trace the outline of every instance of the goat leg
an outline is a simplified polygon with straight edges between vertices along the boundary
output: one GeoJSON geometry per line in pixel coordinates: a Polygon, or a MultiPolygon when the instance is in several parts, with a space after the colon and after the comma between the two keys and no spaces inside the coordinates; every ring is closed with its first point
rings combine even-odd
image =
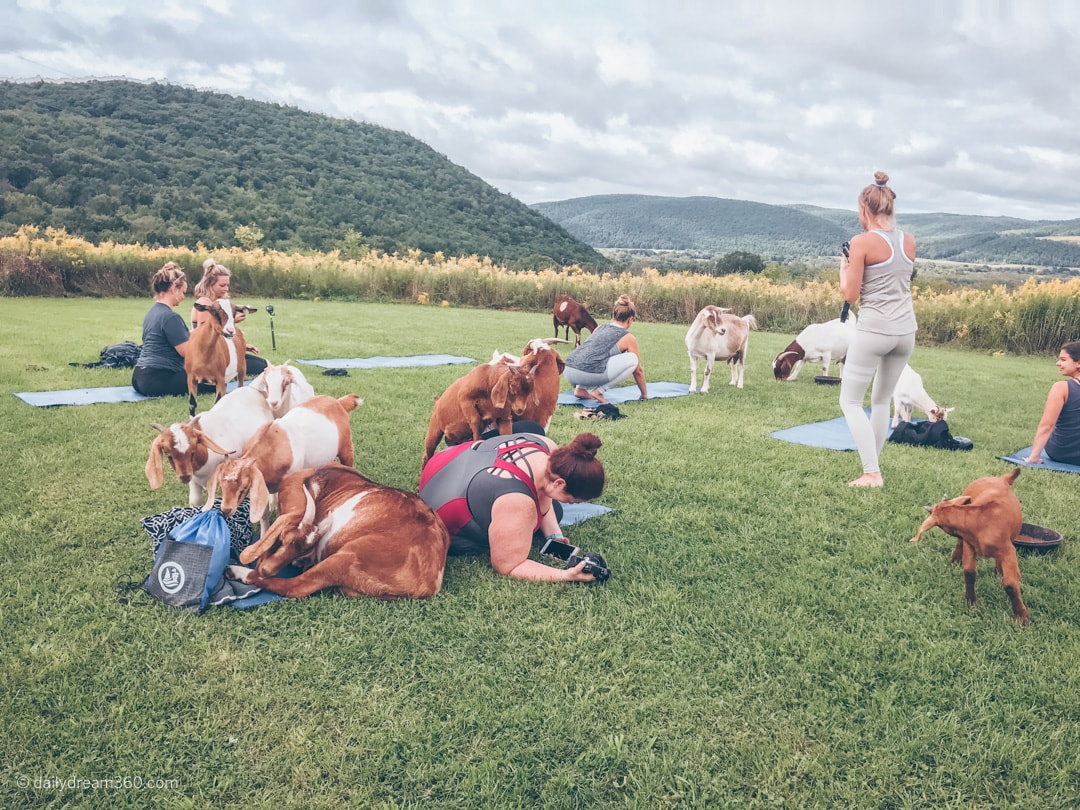
{"type": "Polygon", "coordinates": [[[963,542],[963,565],[965,585],[965,598],[968,605],[974,607],[976,603],[975,583],[976,579],[976,554],[974,548],[963,542]]]}
{"type": "Polygon", "coordinates": [[[1020,572],[1014,549],[1011,555],[1006,553],[1003,558],[998,560],[1002,574],[1005,591],[1011,603],[1013,615],[1013,619],[1022,625],[1027,625],[1030,620],[1026,607],[1022,600],[1020,584],[1020,572]]]}

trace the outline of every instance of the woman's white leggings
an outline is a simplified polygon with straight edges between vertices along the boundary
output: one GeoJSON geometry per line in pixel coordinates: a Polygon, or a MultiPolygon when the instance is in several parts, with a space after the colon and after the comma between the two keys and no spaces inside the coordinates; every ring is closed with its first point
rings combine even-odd
{"type": "Polygon", "coordinates": [[[880,473],[879,458],[888,434],[890,415],[890,403],[898,379],[913,352],[915,344],[915,333],[894,336],[858,331],[853,339],[843,367],[839,403],[861,459],[864,473],[880,473]],[[868,419],[863,406],[865,394],[872,380],[871,411],[868,419]]]}
{"type": "Polygon", "coordinates": [[[572,368],[568,366],[564,369],[564,375],[569,383],[587,388],[596,388],[602,393],[631,376],[639,364],[638,356],[632,352],[623,352],[610,357],[607,362],[605,372],[601,373],[591,373],[572,368]]]}

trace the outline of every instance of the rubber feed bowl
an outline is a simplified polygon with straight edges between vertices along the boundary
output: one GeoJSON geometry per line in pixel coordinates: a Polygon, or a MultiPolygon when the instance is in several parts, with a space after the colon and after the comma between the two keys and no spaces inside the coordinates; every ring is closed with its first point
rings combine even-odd
{"type": "Polygon", "coordinates": [[[819,375],[814,378],[815,383],[825,385],[838,385],[841,381],[841,377],[829,376],[821,376],[819,375]]]}
{"type": "Polygon", "coordinates": [[[1020,534],[1013,542],[1016,547],[1039,550],[1048,550],[1058,547],[1062,541],[1062,535],[1058,532],[1048,528],[1024,522],[1021,528],[1020,534]]]}

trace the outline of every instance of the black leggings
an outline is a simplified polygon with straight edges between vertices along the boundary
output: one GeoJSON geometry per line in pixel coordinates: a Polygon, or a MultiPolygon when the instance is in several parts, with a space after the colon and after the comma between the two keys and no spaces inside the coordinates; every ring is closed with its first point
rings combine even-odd
{"type": "MultiPolygon", "coordinates": [[[[132,378],[132,386],[138,393],[148,396],[188,395],[187,375],[185,371],[174,371],[145,367],[134,367],[132,378]]],[[[250,380],[266,369],[267,361],[254,355],[247,354],[245,380],[250,380]]],[[[200,384],[199,389],[202,393],[213,391],[215,386],[200,384]]]]}

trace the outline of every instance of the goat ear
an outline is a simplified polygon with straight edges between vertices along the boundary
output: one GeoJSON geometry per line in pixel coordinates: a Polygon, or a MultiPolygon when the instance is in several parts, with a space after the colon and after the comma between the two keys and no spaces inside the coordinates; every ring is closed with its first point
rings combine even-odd
{"type": "Polygon", "coordinates": [[[163,447],[165,440],[163,433],[159,433],[159,435],[154,441],[150,449],[149,455],[145,469],[145,474],[151,489],[155,490],[160,488],[163,484],[163,467],[165,462],[164,457],[163,447]]]}
{"type": "Polygon", "coordinates": [[[252,477],[252,482],[249,493],[249,517],[252,522],[261,521],[267,510],[269,502],[269,493],[263,476],[257,466],[252,465],[251,469],[252,477]]]}
{"type": "Polygon", "coordinates": [[[491,389],[490,396],[493,406],[498,409],[504,408],[508,397],[510,381],[512,373],[512,369],[508,366],[504,366],[505,372],[500,374],[495,384],[491,389]]]}

